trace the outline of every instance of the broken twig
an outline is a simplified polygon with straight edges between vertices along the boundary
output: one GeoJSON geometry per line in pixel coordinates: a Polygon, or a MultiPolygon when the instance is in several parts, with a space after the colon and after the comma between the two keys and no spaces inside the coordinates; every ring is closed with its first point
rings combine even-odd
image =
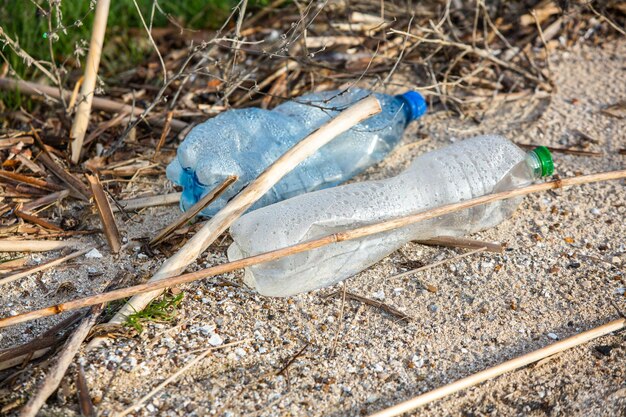
{"type": "Polygon", "coordinates": [[[239,178],[236,176],[229,176],[220,184],[203,197],[189,209],[180,216],[173,222],[158,233],[149,243],[150,246],[154,246],[168,237],[171,233],[196,216],[201,211],[217,198],[233,183],[239,178]]]}
{"type": "Polygon", "coordinates": [[[393,417],[401,415],[422,406],[467,388],[496,377],[505,373],[510,372],[545,358],[621,329],[626,326],[626,319],[621,318],[595,328],[518,357],[444,386],[418,396],[404,402],[370,415],[370,417],[393,417]]]}
{"type": "Polygon", "coordinates": [[[95,202],[108,243],[113,253],[118,253],[121,248],[121,238],[107,197],[97,175],[92,175],[86,174],[86,177],[90,183],[95,202]]]}
{"type": "Polygon", "coordinates": [[[68,255],[48,262],[29,269],[25,271],[19,272],[6,277],[0,279],[0,286],[4,285],[19,279],[38,272],[43,271],[52,267],[60,264],[89,252],[92,248],[91,247],[86,249],[74,252],[68,255]]]}
{"type": "Polygon", "coordinates": [[[98,0],[96,6],[95,14],[88,55],[85,64],[85,73],[81,88],[80,99],[70,134],[71,146],[71,160],[74,164],[78,163],[82,149],[83,142],[89,122],[93,98],[95,94],[95,90],[101,54],[103,46],[109,11],[110,0],[98,0]]]}

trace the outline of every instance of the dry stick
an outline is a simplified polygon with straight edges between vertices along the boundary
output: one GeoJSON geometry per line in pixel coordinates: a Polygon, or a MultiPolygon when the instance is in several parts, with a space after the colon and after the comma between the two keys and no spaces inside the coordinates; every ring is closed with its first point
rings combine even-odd
{"type": "MultiPolygon", "coordinates": [[[[343,292],[343,296],[348,299],[358,301],[367,305],[378,308],[383,311],[393,316],[397,317],[401,320],[409,321],[413,319],[406,314],[399,310],[391,306],[380,301],[375,300],[364,297],[357,294],[345,291],[347,292],[343,292]]],[[[324,297],[326,298],[333,297],[341,294],[342,291],[336,291],[324,297]]]]}
{"type": "MultiPolygon", "coordinates": [[[[52,172],[55,176],[69,187],[77,197],[85,201],[89,201],[91,193],[88,187],[72,174],[68,172],[59,164],[53,159],[53,157],[46,153],[45,146],[42,141],[40,144],[43,152],[41,152],[37,159],[52,172]]],[[[39,142],[40,140],[36,137],[39,142]]]]}
{"type": "Polygon", "coordinates": [[[489,242],[461,237],[443,236],[438,237],[426,240],[416,241],[416,243],[432,246],[457,247],[459,248],[472,249],[484,248],[488,251],[498,253],[503,253],[504,247],[502,244],[494,242],[489,242]]]}
{"type": "Polygon", "coordinates": [[[463,258],[486,250],[486,247],[482,247],[472,251],[450,258],[446,259],[430,264],[408,271],[391,276],[389,279],[399,278],[408,275],[416,273],[424,270],[433,268],[438,266],[449,262],[458,260],[463,258]]]}
{"type": "Polygon", "coordinates": [[[34,417],[38,412],[48,398],[58,387],[74,357],[96,321],[102,308],[103,307],[94,307],[90,315],[82,320],[80,324],[71,337],[64,346],[55,365],[51,368],[39,387],[37,392],[22,409],[19,415],[21,417],[34,417]]]}
{"type": "Polygon", "coordinates": [[[54,202],[61,201],[69,195],[69,190],[63,190],[61,191],[55,192],[48,195],[24,204],[22,207],[22,212],[30,212],[40,207],[45,206],[54,202]]]}
{"type": "Polygon", "coordinates": [[[10,240],[6,239],[4,240],[0,240],[0,252],[39,252],[56,250],[71,247],[75,248],[83,245],[80,241],[71,240],[63,241],[35,240],[10,240]]]}
{"type": "Polygon", "coordinates": [[[14,210],[14,214],[18,217],[25,221],[30,223],[35,224],[46,229],[59,232],[64,232],[65,230],[58,226],[34,215],[24,212],[20,210],[14,210]]]}
{"type": "Polygon", "coordinates": [[[547,91],[551,91],[551,87],[543,80],[533,75],[519,66],[513,63],[505,61],[493,55],[489,52],[485,50],[461,43],[443,39],[433,39],[425,38],[403,31],[392,29],[389,32],[410,37],[416,39],[421,42],[446,46],[452,46],[468,53],[471,53],[480,57],[491,61],[496,64],[516,72],[543,87],[547,91]]]}
{"type": "Polygon", "coordinates": [[[166,386],[175,381],[183,374],[186,372],[215,350],[238,345],[250,341],[250,339],[246,339],[237,341],[219,346],[209,348],[192,360],[153,389],[147,394],[133,404],[116,415],[116,417],[122,417],[134,411],[166,386]]]}
{"type": "Polygon", "coordinates": [[[23,364],[27,362],[35,360],[43,356],[49,352],[53,348],[49,347],[45,347],[40,349],[39,349],[32,352],[12,357],[8,359],[0,361],[0,372],[23,364]]]}
{"type": "MultiPolygon", "coordinates": [[[[7,78],[0,78],[0,90],[11,90],[16,89],[25,94],[36,95],[43,95],[57,99],[61,98],[61,94],[57,88],[43,85],[35,83],[7,78]]],[[[123,112],[137,116],[141,116],[145,110],[142,108],[121,103],[112,100],[99,97],[93,97],[92,106],[95,109],[101,110],[113,113],[123,112]]],[[[170,125],[172,129],[179,132],[188,127],[188,123],[173,118],[170,125]]],[[[156,125],[163,125],[165,122],[162,117],[157,119],[148,119],[156,125]]],[[[62,90],[62,94],[64,98],[69,99],[72,95],[71,91],[66,90],[62,90]]]]}
{"type": "Polygon", "coordinates": [[[395,417],[459,391],[496,377],[505,373],[510,372],[553,355],[623,328],[626,324],[626,319],[621,318],[555,343],[505,362],[444,386],[415,397],[409,400],[371,415],[370,417],[395,417]]]}
{"type": "MultiPolygon", "coordinates": [[[[126,210],[134,210],[138,209],[179,203],[182,193],[180,192],[168,194],[134,198],[126,200],[118,200],[117,202],[119,206],[126,210]]],[[[113,211],[119,211],[117,205],[113,207],[113,211]]]]}
{"type": "MultiPolygon", "coordinates": [[[[180,274],[192,262],[203,252],[241,215],[288,173],[299,164],[337,136],[371,116],[381,111],[380,102],[372,96],[355,104],[342,112],[336,117],[323,125],[290,149],[264,171],[251,183],[231,200],[212,218],[174,255],[167,260],[149,281],[151,283],[180,274]]],[[[142,310],[155,298],[163,292],[161,288],[156,290],[134,297],[114,316],[110,323],[123,323],[128,315],[142,310]]]]}
{"type": "Polygon", "coordinates": [[[94,199],[105,234],[109,245],[113,253],[118,253],[121,248],[121,239],[108,199],[98,178],[97,175],[91,175],[87,174],[85,175],[91,186],[94,199]]]}
{"type": "Polygon", "coordinates": [[[71,144],[71,161],[76,164],[79,160],[85,135],[89,122],[89,118],[96,85],[100,60],[106,29],[109,10],[110,0],[98,0],[96,7],[88,55],[86,61],[84,78],[81,89],[80,101],[77,108],[76,113],[70,134],[71,144]]]}
{"type": "MultiPolygon", "coordinates": [[[[592,151],[580,150],[568,148],[555,147],[551,146],[545,146],[552,152],[575,155],[580,156],[601,156],[604,154],[601,152],[596,152],[592,151]]],[[[536,148],[538,146],[544,146],[542,145],[528,144],[515,142],[517,145],[523,148],[532,149],[536,148]]]]}
{"type": "Polygon", "coordinates": [[[81,415],[85,417],[95,417],[96,413],[95,408],[90,396],[89,389],[84,372],[82,364],[80,364],[78,370],[77,377],[76,381],[77,393],[81,415]]]}
{"type": "Polygon", "coordinates": [[[92,249],[91,247],[89,248],[74,252],[68,255],[34,267],[25,271],[20,272],[0,279],[0,286],[12,282],[16,280],[27,276],[50,268],[82,255],[86,253],[92,249]]]}
{"type": "Polygon", "coordinates": [[[422,221],[459,211],[480,205],[548,190],[602,181],[622,179],[626,177],[626,170],[621,170],[561,179],[479,197],[442,206],[422,212],[333,234],[294,245],[219,265],[195,272],[167,278],[91,296],[24,313],[11,317],[0,318],[0,328],[44,317],[55,315],[65,311],[72,310],[128,297],[134,295],[167,288],[226,273],[275,260],[287,256],[311,250],[334,243],[362,238],[368,236],[392,230],[422,221]]]}
{"type": "Polygon", "coordinates": [[[174,231],[190,220],[217,198],[231,185],[238,179],[238,176],[229,176],[220,184],[211,191],[173,222],[158,233],[149,243],[151,247],[162,241],[166,238],[174,231]]]}

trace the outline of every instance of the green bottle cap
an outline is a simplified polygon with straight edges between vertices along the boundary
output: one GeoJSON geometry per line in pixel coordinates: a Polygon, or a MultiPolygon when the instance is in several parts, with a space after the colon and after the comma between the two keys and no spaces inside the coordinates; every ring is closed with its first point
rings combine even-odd
{"type": "Polygon", "coordinates": [[[554,172],[554,164],[551,153],[547,147],[543,146],[539,146],[532,151],[537,157],[540,163],[541,167],[541,176],[544,177],[552,175],[554,172]]]}

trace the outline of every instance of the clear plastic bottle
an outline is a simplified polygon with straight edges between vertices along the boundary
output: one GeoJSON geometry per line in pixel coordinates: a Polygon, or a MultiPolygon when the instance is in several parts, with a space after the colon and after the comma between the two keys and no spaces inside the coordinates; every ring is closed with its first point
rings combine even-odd
{"type": "MultiPolygon", "coordinates": [[[[227,111],[193,128],[178,149],[177,156],[167,167],[167,175],[170,180],[183,187],[181,206],[183,210],[188,209],[229,175],[236,175],[240,178],[217,200],[201,213],[208,216],[214,214],[245,185],[254,179],[266,168],[296,143],[346,108],[373,93],[359,89],[352,89],[344,92],[330,91],[306,95],[280,105],[270,111],[254,108],[227,111]]],[[[374,93],[381,105],[382,112],[368,119],[344,133],[323,147],[288,174],[260,199],[251,209],[256,209],[306,192],[338,185],[383,159],[399,142],[407,125],[427,111],[423,97],[414,91],[396,96],[374,93]]]]}
{"type": "MultiPolygon", "coordinates": [[[[403,172],[395,177],[383,180],[354,183],[298,196],[243,215],[230,229],[234,242],[228,249],[228,259],[234,260],[306,241],[349,229],[423,211],[427,209],[525,185],[554,172],[549,150],[541,146],[528,154],[502,136],[486,135],[465,140],[420,156],[403,172]]],[[[244,281],[263,295],[274,296],[287,296],[328,286],[341,281],[365,269],[412,240],[423,240],[439,236],[459,236],[477,232],[494,226],[511,216],[521,201],[521,197],[480,206],[442,216],[394,230],[350,241],[341,242],[283,258],[246,269],[244,281]]]]}

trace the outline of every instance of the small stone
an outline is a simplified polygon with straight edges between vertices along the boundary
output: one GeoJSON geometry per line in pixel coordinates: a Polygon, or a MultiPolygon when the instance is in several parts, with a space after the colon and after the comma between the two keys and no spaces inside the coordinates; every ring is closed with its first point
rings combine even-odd
{"type": "Polygon", "coordinates": [[[266,348],[262,346],[258,348],[258,352],[262,354],[266,353],[267,352],[267,348],[266,348]]]}
{"type": "Polygon", "coordinates": [[[548,337],[553,340],[558,340],[558,338],[559,338],[557,334],[553,333],[548,333],[547,336],[548,337]]]}
{"type": "Polygon", "coordinates": [[[93,248],[93,249],[86,253],[85,256],[87,258],[101,258],[104,256],[95,248],[93,248]]]}
{"type": "Polygon", "coordinates": [[[599,209],[594,207],[590,210],[591,214],[596,215],[596,216],[601,214],[599,209]]]}
{"type": "Polygon", "coordinates": [[[466,354],[470,352],[465,348],[461,348],[461,352],[464,354],[466,354]]]}
{"type": "Polygon", "coordinates": [[[213,325],[205,325],[203,326],[198,328],[198,329],[202,334],[207,336],[210,335],[214,334],[216,327],[213,325]]]}
{"type": "Polygon", "coordinates": [[[415,368],[421,368],[424,364],[424,358],[420,357],[417,355],[413,355],[412,359],[411,357],[411,362],[415,368]]]}
{"type": "Polygon", "coordinates": [[[247,354],[247,353],[244,348],[239,347],[235,349],[235,354],[239,357],[241,358],[246,356],[247,354]]]}
{"type": "Polygon", "coordinates": [[[372,294],[372,298],[383,301],[385,297],[385,294],[383,290],[381,290],[372,294]]]}
{"type": "Polygon", "coordinates": [[[384,371],[384,368],[382,363],[381,362],[374,364],[374,371],[379,373],[384,371]]]}
{"type": "Polygon", "coordinates": [[[615,265],[620,265],[621,263],[621,259],[619,257],[615,256],[613,256],[611,260],[611,263],[615,265]]]}
{"type": "Polygon", "coordinates": [[[146,254],[142,253],[138,253],[137,258],[140,259],[146,259],[149,257],[146,254]]]}
{"type": "Polygon", "coordinates": [[[374,394],[370,394],[366,399],[366,403],[371,404],[377,401],[380,398],[376,395],[374,394]]]}
{"type": "Polygon", "coordinates": [[[434,313],[438,311],[438,306],[434,304],[430,304],[428,307],[429,310],[434,313]]]}
{"type": "Polygon", "coordinates": [[[214,334],[209,338],[208,343],[213,346],[218,346],[223,344],[223,339],[220,335],[216,334],[214,334]]]}

